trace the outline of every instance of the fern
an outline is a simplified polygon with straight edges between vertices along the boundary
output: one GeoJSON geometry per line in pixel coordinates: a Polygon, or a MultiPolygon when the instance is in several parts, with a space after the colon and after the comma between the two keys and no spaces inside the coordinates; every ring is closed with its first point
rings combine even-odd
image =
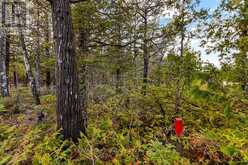
{"type": "Polygon", "coordinates": [[[163,144],[157,141],[152,141],[151,143],[147,145],[147,156],[152,163],[155,164],[159,165],[163,165],[180,164],[178,163],[182,161],[182,159],[177,151],[176,153],[175,146],[171,145],[161,145],[163,144]]]}
{"type": "Polygon", "coordinates": [[[3,103],[3,101],[0,97],[0,113],[3,113],[7,111],[4,106],[3,103]]]}

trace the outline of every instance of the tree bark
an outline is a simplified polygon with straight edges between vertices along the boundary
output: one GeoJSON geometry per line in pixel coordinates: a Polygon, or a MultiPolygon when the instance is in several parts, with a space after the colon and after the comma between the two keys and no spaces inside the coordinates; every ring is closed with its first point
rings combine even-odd
{"type": "Polygon", "coordinates": [[[65,139],[71,139],[76,142],[80,136],[81,132],[85,133],[85,129],[82,110],[80,107],[79,78],[78,80],[77,72],[76,59],[75,46],[73,42],[74,35],[73,31],[70,4],[70,0],[53,0],[51,4],[52,4],[53,23],[55,44],[56,62],[56,90],[57,100],[56,104],[57,120],[57,126],[59,130],[60,128],[65,139]]]}
{"type": "MultiPolygon", "coordinates": [[[[49,16],[50,15],[46,14],[46,26],[45,37],[45,41],[47,45],[45,48],[45,54],[47,58],[50,58],[50,54],[49,47],[50,43],[49,45],[50,40],[49,33],[50,35],[49,26],[49,16]]],[[[49,67],[47,67],[46,70],[46,87],[49,88],[51,84],[51,72],[49,67]]]]}
{"type": "Polygon", "coordinates": [[[8,94],[9,92],[9,71],[10,57],[10,36],[8,33],[6,36],[6,60],[5,58],[6,62],[6,72],[7,80],[8,94]]]}
{"type": "Polygon", "coordinates": [[[13,78],[14,87],[17,88],[18,86],[18,79],[16,70],[16,66],[14,65],[13,78]]]}
{"type": "MultiPolygon", "coordinates": [[[[88,116],[87,113],[87,103],[88,97],[87,90],[88,92],[87,86],[87,82],[88,68],[86,63],[84,63],[79,67],[80,71],[79,75],[80,81],[80,86],[79,84],[80,92],[80,100],[81,106],[83,110],[83,114],[84,126],[86,129],[87,125],[88,116]]],[[[88,50],[89,35],[88,32],[87,28],[82,28],[81,30],[80,28],[79,43],[81,45],[79,45],[81,52],[82,55],[84,60],[87,58],[88,50]]]]}
{"type": "Polygon", "coordinates": [[[31,87],[32,94],[34,98],[36,104],[38,105],[40,104],[40,100],[38,91],[36,85],[36,84],[32,71],[29,59],[29,56],[27,48],[25,42],[23,33],[21,28],[19,28],[20,43],[23,50],[23,58],[26,71],[27,76],[31,87]]]}
{"type": "Polygon", "coordinates": [[[1,95],[4,97],[10,96],[9,95],[8,78],[7,67],[8,69],[7,64],[7,56],[9,56],[8,54],[7,41],[7,37],[6,32],[7,31],[4,30],[0,31],[0,51],[1,49],[0,54],[0,71],[1,87],[1,95]]]}
{"type": "MultiPolygon", "coordinates": [[[[4,98],[5,97],[9,96],[8,77],[8,60],[9,54],[7,36],[7,31],[5,29],[1,29],[3,30],[0,30],[0,76],[1,90],[1,94],[4,98]]],[[[3,10],[2,13],[2,17],[5,18],[5,13],[5,6],[3,6],[3,10]]],[[[5,3],[6,1],[4,0],[3,2],[5,3]]]]}
{"type": "Polygon", "coordinates": [[[41,82],[40,75],[40,44],[39,37],[37,37],[36,49],[35,58],[35,81],[38,94],[40,94],[40,80],[41,82]]]}
{"type": "Polygon", "coordinates": [[[40,25],[39,20],[39,10],[38,8],[37,15],[37,22],[36,27],[37,25],[36,29],[37,27],[36,32],[36,38],[35,53],[35,81],[38,94],[40,95],[40,80],[41,82],[40,75],[40,39],[39,34],[40,36],[39,25],[40,27],[39,23],[40,25]]]}
{"type": "Polygon", "coordinates": [[[143,94],[146,95],[146,90],[148,81],[149,63],[149,59],[148,44],[147,36],[148,30],[148,22],[147,13],[145,10],[144,25],[144,35],[143,56],[144,63],[143,70],[143,94]]]}
{"type": "MultiPolygon", "coordinates": [[[[117,46],[116,49],[117,49],[116,51],[117,55],[116,53],[117,58],[116,79],[116,91],[117,93],[121,93],[122,81],[122,73],[123,75],[122,70],[123,70],[122,67],[122,57],[123,55],[122,48],[121,46],[117,46]]],[[[116,29],[117,37],[117,41],[116,41],[118,45],[121,45],[122,43],[122,41],[121,26],[118,22],[116,26],[117,30],[116,29]]],[[[120,11],[117,11],[117,15],[119,12],[120,11]]]]}

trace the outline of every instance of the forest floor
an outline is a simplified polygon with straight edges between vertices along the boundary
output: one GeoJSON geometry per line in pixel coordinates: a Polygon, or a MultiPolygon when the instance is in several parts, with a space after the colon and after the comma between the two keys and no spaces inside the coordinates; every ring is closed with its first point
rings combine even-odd
{"type": "Polygon", "coordinates": [[[69,141],[64,141],[56,129],[55,97],[51,92],[44,90],[41,97],[41,105],[35,106],[32,100],[32,97],[27,87],[22,87],[17,91],[13,91],[10,98],[1,99],[0,104],[0,165],[5,164],[40,164],[44,165],[53,164],[123,164],[131,165],[148,164],[160,165],[181,164],[248,164],[248,123],[247,100],[232,96],[229,106],[218,104],[218,99],[210,100],[196,100],[189,97],[184,100],[180,116],[182,116],[185,126],[185,131],[184,136],[179,138],[175,136],[174,129],[172,125],[173,116],[171,99],[156,90],[151,88],[149,94],[143,96],[134,92],[126,94],[104,96],[93,103],[89,103],[88,110],[89,119],[88,123],[87,136],[83,135],[77,145],[69,141]],[[42,112],[46,115],[40,120],[40,112],[42,112]]]}

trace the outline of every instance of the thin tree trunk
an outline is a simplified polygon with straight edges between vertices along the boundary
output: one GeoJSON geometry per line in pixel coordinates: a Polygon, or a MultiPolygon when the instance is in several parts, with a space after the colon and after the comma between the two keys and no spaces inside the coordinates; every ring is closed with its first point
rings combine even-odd
{"type": "Polygon", "coordinates": [[[40,80],[41,82],[40,75],[40,41],[39,34],[40,36],[39,25],[39,10],[37,13],[37,22],[36,27],[37,25],[36,34],[36,38],[35,53],[35,81],[38,94],[40,95],[40,80]]]}
{"type": "Polygon", "coordinates": [[[177,114],[179,111],[181,104],[182,87],[181,81],[182,71],[182,67],[184,52],[184,42],[185,34],[184,17],[184,0],[182,0],[181,11],[182,17],[181,34],[180,49],[179,66],[178,65],[179,69],[179,77],[176,84],[176,90],[175,107],[175,113],[177,114]]]}
{"type": "Polygon", "coordinates": [[[16,54],[13,54],[13,62],[14,60],[13,65],[13,83],[15,88],[19,87],[18,86],[18,77],[16,69],[16,54]]]}
{"type": "Polygon", "coordinates": [[[71,139],[76,142],[80,136],[81,132],[85,133],[85,129],[82,110],[80,106],[79,80],[78,77],[77,72],[75,46],[73,42],[74,35],[73,31],[70,4],[70,0],[54,0],[51,2],[52,6],[53,22],[55,45],[56,61],[56,90],[57,100],[56,104],[57,120],[57,125],[59,130],[60,128],[65,139],[71,139]]]}
{"type": "Polygon", "coordinates": [[[9,79],[9,71],[10,57],[10,36],[8,33],[6,36],[6,60],[5,58],[6,62],[6,70],[7,82],[8,94],[9,96],[9,84],[10,86],[9,79]]]}
{"type": "Polygon", "coordinates": [[[133,53],[134,55],[133,62],[135,69],[134,73],[135,81],[135,86],[137,86],[138,82],[138,59],[137,61],[138,53],[138,49],[136,45],[137,45],[137,36],[135,33],[133,38],[135,41],[133,44],[133,53]]]}
{"type": "MultiPolygon", "coordinates": [[[[49,26],[49,17],[47,13],[46,16],[46,26],[45,37],[45,41],[47,45],[45,48],[45,54],[47,58],[50,58],[50,54],[49,47],[50,43],[49,45],[50,40],[49,33],[50,35],[49,26]]],[[[49,67],[47,67],[46,70],[46,87],[49,88],[51,84],[51,72],[49,67]]]]}
{"type": "MultiPolygon", "coordinates": [[[[87,105],[88,95],[87,90],[88,92],[87,85],[87,79],[88,71],[87,73],[88,68],[86,63],[84,63],[79,67],[80,71],[79,75],[80,81],[80,86],[79,84],[80,92],[80,98],[81,106],[83,110],[84,126],[86,129],[87,125],[88,116],[87,113],[87,105]]],[[[83,28],[80,30],[79,41],[79,45],[81,52],[82,55],[84,60],[87,58],[88,50],[88,45],[89,37],[88,30],[87,30],[83,28]]]]}
{"type": "Polygon", "coordinates": [[[10,56],[6,54],[8,54],[7,42],[7,38],[6,31],[2,30],[4,31],[0,31],[0,51],[1,49],[0,54],[0,70],[1,86],[1,93],[3,97],[5,97],[9,96],[8,77],[7,68],[8,68],[7,65],[7,56],[10,56]]]}
{"type": "Polygon", "coordinates": [[[143,70],[143,94],[146,95],[146,90],[148,81],[149,63],[149,59],[148,44],[147,36],[148,26],[148,22],[146,14],[146,11],[145,13],[144,28],[144,38],[143,53],[144,53],[143,56],[144,63],[143,70]]]}
{"type": "Polygon", "coordinates": [[[18,78],[16,70],[16,66],[14,65],[13,78],[14,87],[17,88],[18,86],[18,78]]]}
{"type": "Polygon", "coordinates": [[[46,72],[46,87],[49,88],[51,84],[51,73],[49,69],[47,69],[46,72]]]}
{"type": "Polygon", "coordinates": [[[121,70],[119,66],[117,66],[116,73],[116,92],[119,93],[121,92],[121,70]]]}
{"type": "Polygon", "coordinates": [[[40,100],[38,91],[36,85],[36,84],[32,71],[29,59],[28,50],[27,50],[25,42],[23,33],[21,28],[19,28],[20,43],[23,50],[23,57],[26,71],[27,75],[31,88],[32,94],[34,98],[36,104],[38,105],[40,104],[40,100]]]}
{"type": "MultiPolygon", "coordinates": [[[[121,88],[123,84],[122,77],[123,72],[122,74],[122,68],[121,64],[122,66],[121,61],[122,63],[121,59],[122,53],[122,49],[121,47],[117,47],[117,58],[119,59],[117,59],[116,78],[116,91],[117,93],[121,93],[121,88]]],[[[121,42],[119,38],[118,44],[121,44],[121,42]]]]}
{"type": "Polygon", "coordinates": [[[38,94],[40,94],[40,80],[41,82],[40,77],[40,45],[39,38],[38,36],[36,46],[35,61],[35,81],[38,94]]]}

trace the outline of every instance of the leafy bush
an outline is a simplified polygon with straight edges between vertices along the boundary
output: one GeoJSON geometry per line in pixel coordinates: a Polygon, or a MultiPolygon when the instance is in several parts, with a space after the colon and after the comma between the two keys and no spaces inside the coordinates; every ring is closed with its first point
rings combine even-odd
{"type": "Polygon", "coordinates": [[[247,126],[242,128],[216,129],[208,130],[204,130],[205,135],[209,138],[219,143],[220,145],[220,151],[226,156],[227,156],[230,163],[233,162],[248,162],[248,140],[247,142],[248,136],[248,128],[247,126]]]}
{"type": "Polygon", "coordinates": [[[35,149],[35,153],[32,161],[34,165],[38,165],[57,164],[68,164],[70,161],[70,157],[74,147],[76,147],[69,141],[64,141],[62,137],[60,136],[58,132],[56,132],[50,136],[46,136],[43,140],[35,149]]]}
{"type": "MultiPolygon", "coordinates": [[[[165,145],[157,141],[152,141],[151,143],[147,145],[147,159],[146,161],[154,164],[161,165],[165,165],[180,164],[180,161],[182,164],[183,160],[185,165],[187,161],[187,160],[182,159],[178,152],[176,152],[175,147],[175,146],[169,144],[165,145]]],[[[189,162],[188,163],[189,165],[189,162]]]]}

